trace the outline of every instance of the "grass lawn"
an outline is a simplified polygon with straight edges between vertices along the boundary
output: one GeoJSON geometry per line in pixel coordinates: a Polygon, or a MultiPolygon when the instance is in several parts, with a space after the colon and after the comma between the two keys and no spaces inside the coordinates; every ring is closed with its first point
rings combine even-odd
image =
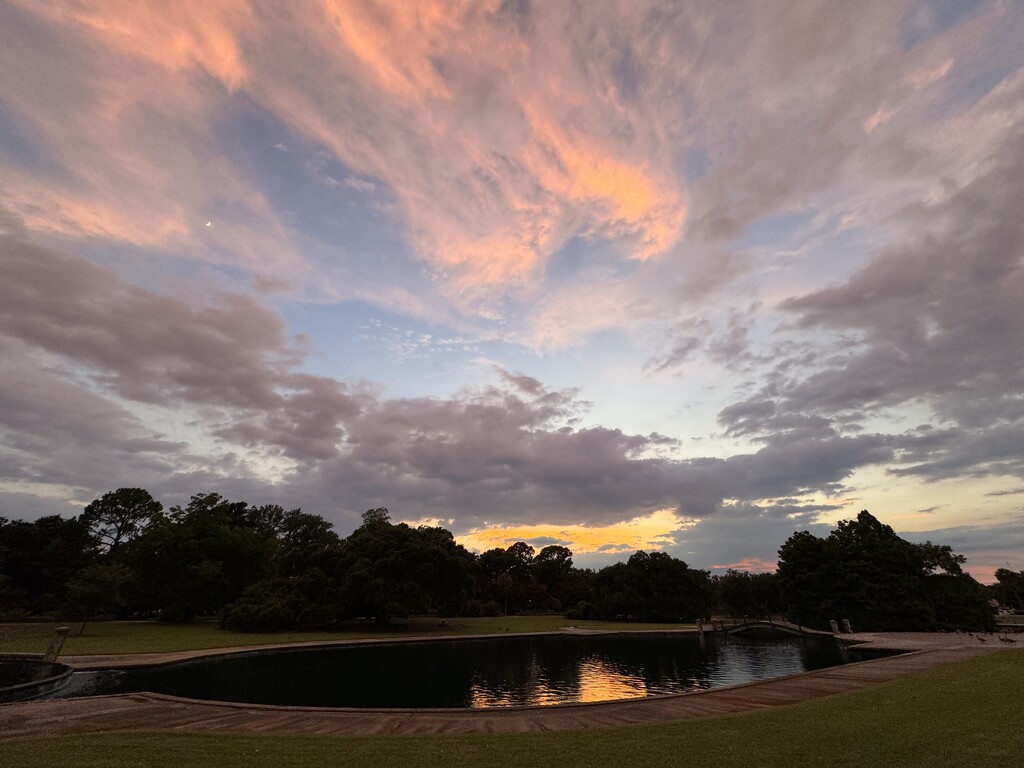
{"type": "Polygon", "coordinates": [[[944,666],[873,688],[772,710],[657,726],[576,732],[506,735],[343,737],[222,736],[138,733],[33,738],[0,744],[0,766],[15,768],[119,768],[123,766],[183,766],[229,768],[260,765],[288,768],[304,766],[415,766],[419,768],[451,768],[461,766],[588,766],[756,768],[826,766],[830,768],[898,768],[989,767],[1018,765],[1024,750],[1021,716],[1024,712],[1024,650],[1010,650],[962,663],[944,666]]]}
{"type": "MultiPolygon", "coordinates": [[[[446,625],[434,618],[416,618],[383,629],[375,627],[372,622],[350,621],[331,631],[264,633],[238,633],[220,629],[215,623],[167,624],[156,622],[86,622],[83,635],[78,634],[78,624],[70,624],[72,630],[61,654],[65,656],[164,652],[291,642],[375,638],[387,636],[440,636],[552,631],[569,625],[589,629],[639,630],[691,628],[695,625],[675,625],[569,620],[559,615],[539,615],[535,616],[489,617],[470,619],[450,619],[446,625]]],[[[47,648],[56,624],[42,623],[0,623],[0,653],[43,653],[47,648]]]]}

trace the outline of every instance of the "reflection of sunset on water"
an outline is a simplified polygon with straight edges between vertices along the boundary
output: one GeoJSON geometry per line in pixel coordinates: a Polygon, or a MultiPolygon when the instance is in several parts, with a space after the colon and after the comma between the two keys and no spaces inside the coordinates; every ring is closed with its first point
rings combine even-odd
{"type": "Polygon", "coordinates": [[[640,637],[593,637],[525,638],[505,640],[500,653],[489,653],[475,666],[465,696],[466,706],[481,708],[517,706],[539,706],[619,700],[689,692],[777,677],[840,662],[840,658],[822,660],[838,651],[791,639],[752,642],[741,638],[699,638],[692,636],[640,637]]]}
{"type": "Polygon", "coordinates": [[[587,702],[640,697],[646,696],[648,692],[646,682],[641,675],[628,675],[616,670],[600,659],[591,658],[583,660],[580,666],[580,688],[578,701],[587,702]]]}
{"type": "Polygon", "coordinates": [[[597,657],[588,657],[580,660],[574,674],[566,678],[553,680],[546,676],[534,665],[528,678],[519,686],[497,689],[475,681],[471,689],[471,706],[475,708],[522,705],[542,706],[569,703],[580,703],[643,697],[648,695],[648,686],[643,676],[619,670],[597,657]]]}

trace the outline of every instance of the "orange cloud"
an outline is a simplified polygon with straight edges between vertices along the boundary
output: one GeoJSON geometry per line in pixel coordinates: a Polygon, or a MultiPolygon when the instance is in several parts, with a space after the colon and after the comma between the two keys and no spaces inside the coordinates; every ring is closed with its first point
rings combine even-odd
{"type": "MultiPolygon", "coordinates": [[[[500,4],[331,0],[322,12],[302,18],[312,57],[339,87],[314,100],[286,68],[258,74],[260,95],[299,131],[329,146],[340,160],[365,175],[383,180],[399,201],[408,236],[419,256],[438,269],[453,297],[475,298],[479,292],[528,284],[540,277],[546,260],[579,231],[620,240],[626,257],[644,259],[665,251],[679,236],[685,216],[685,202],[673,182],[651,169],[658,167],[657,149],[608,130],[608,100],[575,85],[580,63],[565,55],[563,42],[547,30],[523,32],[503,17],[500,4]],[[572,99],[573,120],[564,119],[572,99]]],[[[619,120],[635,121],[632,110],[617,109],[619,120]]]]}
{"type": "Polygon", "coordinates": [[[863,128],[866,133],[871,133],[879,127],[889,121],[892,116],[892,112],[884,107],[879,107],[873,114],[862,123],[863,128]]]}
{"type": "Polygon", "coordinates": [[[447,86],[439,76],[430,60],[430,54],[439,41],[459,33],[454,16],[450,12],[450,5],[439,2],[400,2],[368,3],[363,0],[326,0],[323,6],[328,18],[343,44],[370,71],[385,90],[405,98],[417,99],[422,95],[445,98],[450,96],[447,86]]]}
{"type": "Polygon", "coordinates": [[[573,18],[557,8],[533,11],[551,16],[520,27],[501,3],[328,0],[315,6],[263,6],[239,0],[142,1],[75,0],[60,4],[25,4],[27,11],[52,23],[66,38],[64,50],[83,50],[77,101],[40,107],[29,93],[25,108],[78,179],[56,190],[37,178],[15,202],[21,210],[38,204],[38,226],[69,233],[77,231],[139,243],[185,245],[200,251],[230,229],[226,225],[197,239],[194,227],[211,216],[212,202],[239,203],[261,219],[259,236],[244,233],[258,218],[232,222],[245,242],[234,259],[294,262],[300,258],[269,211],[248,191],[243,174],[216,152],[215,135],[225,90],[240,90],[302,135],[321,143],[359,176],[381,181],[395,199],[406,237],[418,256],[436,270],[439,285],[466,308],[509,287],[530,291],[543,278],[545,262],[571,238],[581,233],[616,241],[624,258],[646,259],[665,251],[678,239],[686,216],[685,200],[664,160],[657,130],[639,123],[639,111],[620,102],[608,56],[594,72],[567,47],[559,29],[571,29],[573,18]],[[199,158],[217,157],[210,168],[187,155],[192,143],[199,158]],[[276,244],[278,256],[261,253],[265,243],[276,244]]]}
{"type": "Polygon", "coordinates": [[[533,133],[531,144],[536,148],[526,150],[541,185],[560,198],[585,203],[596,203],[599,207],[594,218],[608,229],[633,230],[641,234],[641,245],[631,253],[632,257],[643,259],[664,251],[679,235],[685,216],[685,207],[680,199],[669,191],[667,185],[658,183],[642,165],[632,165],[615,157],[587,135],[571,136],[549,115],[530,105],[526,110],[533,133]]]}
{"type": "Polygon", "coordinates": [[[0,202],[19,216],[23,224],[29,229],[72,237],[96,237],[121,240],[142,246],[163,246],[171,242],[182,242],[188,233],[180,215],[167,215],[158,211],[147,211],[141,216],[137,212],[90,195],[75,196],[64,190],[47,189],[34,183],[29,179],[18,178],[4,190],[0,191],[0,202]]]}
{"type": "Polygon", "coordinates": [[[673,509],[665,509],[626,521],[604,526],[540,524],[517,526],[490,526],[473,530],[457,537],[458,541],[469,549],[483,551],[497,547],[505,548],[516,541],[534,539],[543,537],[569,542],[568,547],[576,554],[603,552],[608,554],[629,553],[639,550],[659,550],[676,543],[672,535],[679,530],[692,527],[696,522],[678,516],[673,509]]]}
{"type": "Polygon", "coordinates": [[[245,79],[245,68],[238,39],[242,31],[252,18],[252,11],[248,0],[177,0],[169,3],[162,0],[131,0],[119,2],[115,0],[73,0],[73,2],[29,7],[59,23],[74,23],[89,28],[108,44],[129,54],[155,62],[171,72],[198,65],[231,88],[238,88],[245,79]]]}
{"type": "Polygon", "coordinates": [[[266,197],[215,146],[211,125],[224,96],[212,77],[229,88],[246,81],[239,40],[252,16],[245,2],[124,3],[79,1],[67,4],[30,4],[25,9],[53,25],[50,47],[27,44],[10,51],[11,60],[26,71],[45,72],[55,87],[39,90],[31,77],[10,78],[0,85],[0,95],[31,128],[58,173],[36,174],[23,168],[0,165],[5,181],[0,200],[32,230],[72,237],[95,237],[146,247],[185,250],[203,260],[234,265],[294,279],[304,268],[266,197]]]}

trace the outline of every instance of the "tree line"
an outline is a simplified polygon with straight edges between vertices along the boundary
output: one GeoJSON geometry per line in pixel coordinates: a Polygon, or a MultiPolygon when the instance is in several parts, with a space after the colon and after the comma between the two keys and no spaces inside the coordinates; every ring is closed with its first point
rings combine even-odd
{"type": "Polygon", "coordinates": [[[849,618],[862,628],[986,628],[992,622],[987,591],[960,570],[963,557],[940,545],[907,543],[865,512],[823,540],[798,531],[781,547],[778,573],[750,573],[734,570],[713,576],[663,552],[638,551],[625,560],[597,570],[575,567],[570,548],[553,544],[538,550],[522,541],[474,555],[443,528],[393,523],[386,508],[368,510],[352,534],[341,538],[325,518],[296,509],[231,501],[214,492],[193,495],[187,505],[166,509],[142,488],[121,488],[91,502],[77,518],[50,516],[31,522],[0,518],[0,619],[52,616],[64,620],[155,617],[171,623],[215,616],[229,629],[267,631],[297,627],[328,627],[351,618],[368,617],[381,624],[410,616],[466,617],[559,611],[571,619],[605,619],[685,623],[718,615],[758,617],[783,614],[809,625],[826,625],[829,618],[849,618]]]}
{"type": "Polygon", "coordinates": [[[0,618],[52,615],[64,619],[155,617],[172,622],[217,616],[227,628],[253,630],[330,626],[350,618],[365,617],[382,624],[412,615],[459,617],[557,611],[570,617],[690,622],[711,613],[715,582],[707,571],[697,570],[662,552],[637,552],[626,561],[595,571],[574,566],[570,549],[553,544],[537,551],[525,541],[473,555],[444,528],[393,523],[386,508],[368,510],[350,536],[341,538],[324,518],[296,509],[231,501],[215,493],[196,494],[187,505],[166,509],[144,489],[121,488],[91,502],[77,518],[45,517],[33,522],[0,520],[0,618]]]}

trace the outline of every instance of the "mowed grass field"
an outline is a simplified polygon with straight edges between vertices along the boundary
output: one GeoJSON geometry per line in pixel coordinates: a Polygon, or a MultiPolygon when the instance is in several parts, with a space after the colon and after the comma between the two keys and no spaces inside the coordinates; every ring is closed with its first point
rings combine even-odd
{"type": "Polygon", "coordinates": [[[888,768],[983,768],[1019,765],[1024,749],[1024,650],[1009,650],[961,663],[942,666],[877,687],[766,711],[654,726],[572,732],[513,735],[338,737],[217,736],[180,734],[134,733],[34,738],[0,743],[0,765],[4,768],[121,768],[129,766],[220,768],[271,765],[277,768],[324,766],[415,766],[419,768],[453,768],[465,766],[649,767],[782,768],[863,768],[876,765],[888,768]]]}
{"type": "MultiPolygon", "coordinates": [[[[170,624],[155,622],[88,622],[79,635],[80,624],[70,623],[71,631],[63,648],[62,656],[168,652],[282,643],[360,639],[403,636],[450,636],[554,631],[569,626],[588,629],[641,630],[687,629],[695,626],[684,624],[652,624],[569,620],[559,615],[526,616],[439,620],[435,618],[415,618],[379,628],[370,621],[349,621],[330,631],[263,633],[240,633],[221,629],[213,622],[170,624]]],[[[41,623],[0,623],[0,653],[44,653],[58,624],[41,623]]]]}

